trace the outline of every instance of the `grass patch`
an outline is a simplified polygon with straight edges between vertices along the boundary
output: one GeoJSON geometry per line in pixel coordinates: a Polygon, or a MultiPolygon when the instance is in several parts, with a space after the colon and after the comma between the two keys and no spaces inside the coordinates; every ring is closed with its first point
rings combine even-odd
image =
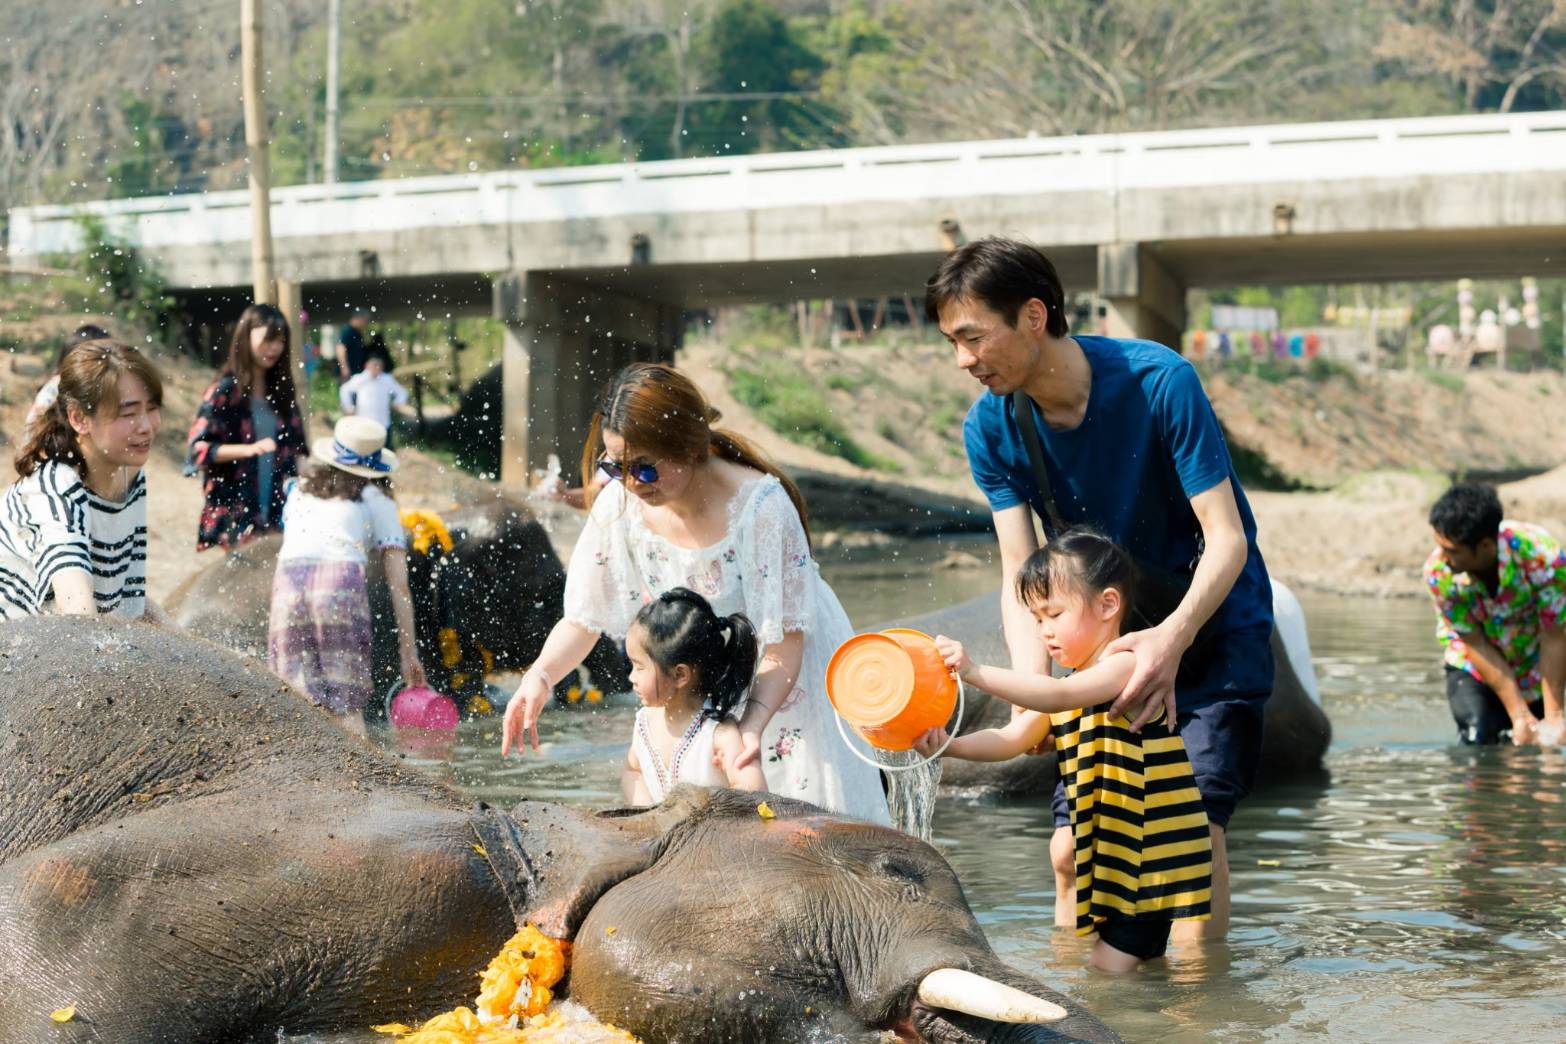
{"type": "Polygon", "coordinates": [[[828,375],[825,379],[826,385],[830,390],[852,392],[861,389],[867,382],[860,377],[848,373],[836,372],[828,375]]]}
{"type": "Polygon", "coordinates": [[[726,370],[731,383],[731,392],[767,426],[791,441],[835,456],[867,469],[895,472],[902,470],[897,464],[866,449],[855,442],[835,415],[819,387],[800,374],[778,366],[762,365],[754,368],[735,366],[726,370]]]}
{"type": "Polygon", "coordinates": [[[1431,383],[1450,392],[1459,392],[1463,391],[1465,384],[1463,379],[1460,375],[1443,371],[1425,369],[1420,371],[1423,377],[1431,383]]]}

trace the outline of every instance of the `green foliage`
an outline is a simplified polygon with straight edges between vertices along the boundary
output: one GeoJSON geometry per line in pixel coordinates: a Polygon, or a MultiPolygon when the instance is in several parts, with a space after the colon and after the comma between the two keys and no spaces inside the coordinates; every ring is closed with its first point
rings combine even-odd
{"type": "Polygon", "coordinates": [[[99,298],[98,305],[138,325],[164,327],[175,302],[167,292],[167,281],[135,248],[111,233],[100,218],[85,213],[77,218],[83,241],[83,250],[74,260],[74,266],[86,279],[93,294],[99,298]]]}
{"type": "Polygon", "coordinates": [[[727,369],[731,392],[767,426],[789,440],[841,458],[862,468],[897,472],[897,465],[865,449],[852,439],[817,386],[804,375],[775,364],[763,363],[754,368],[736,365],[727,369]]]}
{"type": "Polygon", "coordinates": [[[1457,393],[1463,391],[1465,384],[1462,376],[1456,373],[1430,369],[1421,369],[1421,374],[1431,383],[1450,392],[1457,393]]]}

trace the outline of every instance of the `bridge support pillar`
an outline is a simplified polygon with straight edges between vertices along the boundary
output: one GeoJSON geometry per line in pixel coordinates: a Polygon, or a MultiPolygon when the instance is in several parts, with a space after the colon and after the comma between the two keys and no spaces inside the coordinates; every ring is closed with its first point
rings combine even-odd
{"type": "Polygon", "coordinates": [[[597,398],[605,383],[616,370],[634,361],[672,361],[683,334],[683,308],[636,297],[546,273],[520,272],[502,276],[495,282],[495,316],[504,323],[503,378],[504,409],[500,480],[503,487],[516,493],[528,488],[533,470],[544,468],[549,453],[558,453],[567,482],[578,478],[579,459],[597,398]]]}
{"type": "Polygon", "coordinates": [[[1154,340],[1179,351],[1186,321],[1185,286],[1144,243],[1116,243],[1098,247],[1098,291],[1107,306],[1106,320],[1108,336],[1154,340]]]}

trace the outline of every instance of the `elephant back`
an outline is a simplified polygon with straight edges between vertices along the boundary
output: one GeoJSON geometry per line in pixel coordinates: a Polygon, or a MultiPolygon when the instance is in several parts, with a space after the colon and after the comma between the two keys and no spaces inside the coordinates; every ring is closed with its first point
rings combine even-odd
{"type": "Polygon", "coordinates": [[[400,790],[459,809],[462,799],[441,784],[402,768],[382,752],[343,732],[330,718],[257,662],[201,639],[136,622],[76,617],[38,617],[0,625],[0,756],[0,863],[79,830],[209,794],[253,788],[258,803],[289,789],[341,794],[350,803],[363,794],[400,790]]]}

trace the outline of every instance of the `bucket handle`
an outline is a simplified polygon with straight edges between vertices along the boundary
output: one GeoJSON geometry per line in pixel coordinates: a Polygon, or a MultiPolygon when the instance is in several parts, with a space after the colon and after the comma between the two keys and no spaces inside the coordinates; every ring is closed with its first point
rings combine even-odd
{"type": "Polygon", "coordinates": [[[960,729],[965,709],[965,688],[961,677],[956,678],[958,688],[953,731],[937,751],[929,757],[906,765],[892,765],[881,763],[866,755],[854,745],[845,728],[844,719],[834,710],[833,716],[836,720],[839,734],[850,753],[878,770],[890,772],[900,772],[920,768],[937,759],[956,736],[956,729],[960,729]]]}

